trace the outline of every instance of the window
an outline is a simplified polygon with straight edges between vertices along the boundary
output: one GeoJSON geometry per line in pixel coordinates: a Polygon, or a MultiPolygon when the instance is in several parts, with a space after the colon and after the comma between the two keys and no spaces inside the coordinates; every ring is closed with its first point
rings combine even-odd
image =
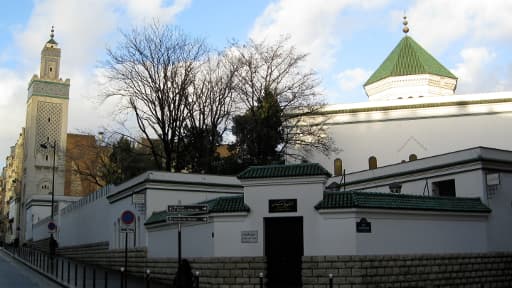
{"type": "Polygon", "coordinates": [[[432,190],[433,196],[450,197],[455,197],[456,195],[455,184],[455,180],[454,179],[451,179],[447,180],[435,182],[432,182],[432,190]]]}
{"type": "Polygon", "coordinates": [[[342,160],[338,158],[337,157],[334,161],[334,175],[337,176],[341,176],[343,175],[343,171],[342,160]]]}
{"type": "Polygon", "coordinates": [[[378,168],[377,167],[377,158],[374,156],[370,156],[368,162],[369,160],[369,168],[370,170],[378,168]]]}
{"type": "Polygon", "coordinates": [[[416,154],[410,154],[409,157],[409,161],[414,161],[418,159],[416,154]]]}

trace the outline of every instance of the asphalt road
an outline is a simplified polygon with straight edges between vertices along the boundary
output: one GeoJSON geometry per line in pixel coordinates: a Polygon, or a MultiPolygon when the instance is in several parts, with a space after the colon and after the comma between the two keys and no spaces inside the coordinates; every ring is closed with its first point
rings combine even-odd
{"type": "Polygon", "coordinates": [[[14,260],[9,256],[2,252],[0,252],[0,287],[27,288],[49,288],[60,287],[51,281],[42,276],[41,275],[15,260],[14,260]]]}

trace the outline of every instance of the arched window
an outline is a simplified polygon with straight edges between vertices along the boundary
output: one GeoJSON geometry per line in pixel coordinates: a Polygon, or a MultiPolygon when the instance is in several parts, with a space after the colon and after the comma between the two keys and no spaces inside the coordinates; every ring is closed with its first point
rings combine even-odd
{"type": "Polygon", "coordinates": [[[340,158],[336,158],[334,161],[334,176],[342,176],[343,172],[343,168],[342,161],[340,158]]]}
{"type": "Polygon", "coordinates": [[[410,154],[409,157],[409,161],[414,161],[418,159],[416,154],[410,154]]]}
{"type": "Polygon", "coordinates": [[[368,160],[369,162],[369,168],[370,170],[378,168],[377,167],[377,158],[375,156],[371,156],[371,158],[370,156],[368,160]]]}

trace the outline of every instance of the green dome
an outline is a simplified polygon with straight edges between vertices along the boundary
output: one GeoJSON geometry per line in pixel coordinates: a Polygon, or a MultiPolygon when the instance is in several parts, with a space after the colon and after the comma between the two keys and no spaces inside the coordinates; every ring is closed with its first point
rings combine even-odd
{"type": "Polygon", "coordinates": [[[441,76],[454,79],[458,78],[452,73],[409,36],[402,37],[402,39],[389,55],[379,67],[369,78],[364,85],[365,86],[372,84],[388,77],[425,74],[429,74],[441,76]]]}

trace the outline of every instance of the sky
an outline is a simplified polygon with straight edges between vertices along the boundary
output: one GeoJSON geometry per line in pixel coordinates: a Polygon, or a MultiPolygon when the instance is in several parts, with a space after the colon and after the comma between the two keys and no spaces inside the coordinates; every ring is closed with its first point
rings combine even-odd
{"type": "Polygon", "coordinates": [[[402,24],[404,14],[408,16],[410,35],[459,78],[456,94],[476,93],[512,90],[512,1],[506,0],[483,1],[479,0],[452,1],[438,0],[272,0],[79,0],[19,0],[3,2],[0,15],[0,167],[4,165],[6,157],[24,125],[28,82],[33,74],[39,73],[40,50],[49,38],[51,26],[55,25],[55,39],[62,50],[60,77],[71,79],[68,127],[69,133],[96,133],[104,127],[112,127],[115,103],[101,103],[98,96],[102,65],[107,47],[115,47],[120,39],[120,33],[157,19],[160,23],[179,26],[188,35],[203,38],[216,49],[224,49],[229,41],[245,42],[249,39],[272,41],[284,35],[290,37],[290,42],[300,51],[308,54],[305,66],[316,71],[321,82],[319,89],[328,104],[351,103],[368,101],[362,85],[403,37],[402,24]]]}

